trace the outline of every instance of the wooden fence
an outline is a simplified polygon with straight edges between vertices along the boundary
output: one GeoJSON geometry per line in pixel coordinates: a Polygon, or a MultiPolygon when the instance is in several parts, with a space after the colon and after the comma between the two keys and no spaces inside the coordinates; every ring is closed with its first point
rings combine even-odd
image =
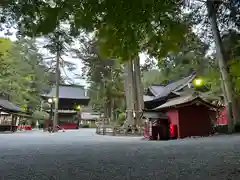
{"type": "Polygon", "coordinates": [[[121,126],[105,125],[98,125],[96,128],[96,133],[100,135],[104,135],[121,136],[141,136],[143,135],[143,131],[142,129],[138,132],[129,132],[121,126]]]}

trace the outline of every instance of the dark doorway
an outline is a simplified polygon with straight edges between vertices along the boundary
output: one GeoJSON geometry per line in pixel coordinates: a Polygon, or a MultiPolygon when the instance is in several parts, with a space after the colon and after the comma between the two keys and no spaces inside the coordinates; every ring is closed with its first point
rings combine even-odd
{"type": "Polygon", "coordinates": [[[170,138],[170,124],[168,119],[162,119],[160,122],[160,129],[159,127],[160,135],[160,140],[169,140],[170,138]]]}
{"type": "Polygon", "coordinates": [[[169,140],[170,138],[170,124],[168,119],[156,119],[158,120],[153,120],[152,123],[152,140],[169,140]]]}

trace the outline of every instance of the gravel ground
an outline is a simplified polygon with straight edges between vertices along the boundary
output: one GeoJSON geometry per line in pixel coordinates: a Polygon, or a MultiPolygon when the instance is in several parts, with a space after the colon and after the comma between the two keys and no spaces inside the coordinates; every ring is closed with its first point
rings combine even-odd
{"type": "Polygon", "coordinates": [[[193,180],[197,179],[202,180],[240,180],[240,136],[237,135],[190,139],[157,142],[151,141],[144,141],[137,137],[112,137],[95,135],[94,130],[88,129],[81,129],[53,134],[38,132],[30,132],[10,134],[0,134],[0,180],[85,180],[161,180],[193,180]]]}

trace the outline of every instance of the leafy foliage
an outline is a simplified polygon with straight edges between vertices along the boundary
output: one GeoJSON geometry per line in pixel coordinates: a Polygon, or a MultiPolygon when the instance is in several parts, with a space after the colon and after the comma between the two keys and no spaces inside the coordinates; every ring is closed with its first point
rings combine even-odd
{"type": "Polygon", "coordinates": [[[178,80],[189,75],[190,73],[195,72],[200,76],[205,79],[206,79],[207,83],[214,87],[214,82],[211,81],[213,77],[213,71],[219,80],[218,72],[216,73],[217,66],[214,59],[208,56],[206,56],[208,48],[208,45],[202,42],[197,36],[190,32],[186,37],[185,41],[179,45],[179,52],[169,52],[165,57],[158,61],[158,65],[159,69],[154,69],[143,72],[143,81],[146,88],[150,84],[167,84],[171,81],[178,80]]]}
{"type": "Polygon", "coordinates": [[[45,120],[49,119],[49,114],[43,111],[34,111],[32,115],[33,119],[38,120],[45,120]]]}
{"type": "Polygon", "coordinates": [[[240,56],[240,33],[238,31],[231,29],[229,29],[222,37],[222,38],[225,48],[226,53],[229,58],[227,59],[238,59],[240,56]]]}
{"type": "MultiPolygon", "coordinates": [[[[159,70],[149,70],[145,72],[143,76],[143,81],[146,88],[150,84],[165,84],[173,80],[177,80],[187,75],[194,70],[197,74],[203,78],[207,85],[211,86],[211,94],[222,95],[220,73],[220,71],[216,63],[217,60],[214,53],[213,56],[206,56],[207,54],[208,46],[193,34],[187,36],[186,42],[181,46],[181,50],[177,53],[170,53],[164,58],[159,62],[159,70]]],[[[231,30],[224,34],[223,38],[223,42],[226,50],[226,54],[228,55],[231,60],[229,63],[229,70],[234,82],[235,88],[236,93],[239,94],[240,86],[240,78],[239,70],[240,66],[239,41],[239,34],[235,31],[231,30]]]]}
{"type": "Polygon", "coordinates": [[[118,123],[122,125],[123,125],[126,118],[126,114],[124,113],[120,113],[118,116],[118,123]]]}
{"type": "Polygon", "coordinates": [[[138,52],[145,51],[154,56],[163,56],[169,51],[173,51],[178,49],[178,43],[184,39],[184,32],[188,30],[188,27],[185,22],[186,18],[182,14],[182,3],[176,0],[170,1],[140,0],[134,0],[130,1],[126,0],[118,0],[114,1],[104,0],[100,1],[96,0],[89,1],[85,0],[81,1],[55,0],[51,1],[37,0],[23,1],[11,0],[3,5],[6,14],[11,15],[14,20],[18,22],[19,32],[22,34],[26,34],[31,37],[38,35],[53,33],[62,22],[68,22],[71,26],[71,35],[78,35],[80,30],[84,29],[90,32],[94,31],[101,49],[100,50],[101,54],[124,60],[128,60],[136,56],[138,52]]]}
{"type": "MultiPolygon", "coordinates": [[[[34,0],[24,1],[10,0],[1,2],[5,14],[7,18],[1,18],[3,24],[9,19],[11,20],[7,22],[18,22],[18,29],[20,34],[27,35],[31,37],[50,34],[54,36],[56,32],[61,36],[64,42],[71,41],[68,36],[77,36],[83,29],[89,32],[93,32],[97,40],[92,47],[79,56],[83,60],[85,67],[85,74],[90,82],[91,95],[93,104],[107,104],[117,97],[121,97],[123,87],[120,64],[110,64],[117,61],[108,60],[110,58],[119,59],[124,61],[135,58],[139,52],[145,52],[156,58],[157,58],[161,74],[156,71],[145,72],[143,77],[145,85],[154,82],[165,82],[181,78],[193,71],[197,71],[198,74],[204,76],[207,82],[211,84],[212,91],[220,93],[219,77],[219,70],[215,63],[215,57],[207,57],[206,52],[209,48],[212,38],[209,34],[210,27],[206,12],[205,3],[193,3],[191,15],[187,17],[182,10],[182,3],[176,0],[171,1],[139,0],[110,0],[91,0],[72,1],[64,0],[54,0],[50,2],[43,0],[34,0]],[[191,25],[200,25],[201,29],[197,28],[197,33],[204,32],[204,43],[198,39],[199,38],[188,30],[191,25]],[[58,29],[62,23],[67,23],[71,25],[71,30],[67,35],[58,29]],[[112,80],[114,76],[118,80],[112,80]]],[[[239,29],[239,10],[240,5],[239,1],[216,1],[218,21],[222,31],[229,30],[229,28],[239,29]]],[[[232,47],[234,38],[225,38],[225,45],[228,46],[227,52],[233,61],[229,62],[229,68],[234,80],[237,90],[238,86],[238,74],[235,69],[238,69],[238,55],[236,55],[238,51],[232,47]]],[[[143,68],[147,69],[151,67],[151,63],[143,68]]]]}
{"type": "MultiPolygon", "coordinates": [[[[240,14],[240,4],[238,0],[233,0],[227,1],[221,0],[223,1],[215,1],[217,10],[216,12],[218,23],[219,28],[222,34],[230,29],[239,29],[240,27],[240,18],[239,20],[240,14]]],[[[201,2],[197,0],[197,2],[192,0],[191,7],[190,5],[191,12],[192,10],[191,15],[189,19],[194,26],[195,26],[197,34],[202,37],[205,41],[206,42],[210,43],[213,39],[210,24],[207,13],[206,2],[209,0],[205,0],[201,2]]]]}
{"type": "Polygon", "coordinates": [[[165,76],[164,75],[159,69],[150,69],[152,68],[148,69],[148,71],[144,71],[142,74],[142,81],[144,89],[147,89],[150,85],[157,84],[161,84],[168,79],[170,78],[165,76]]]}
{"type": "Polygon", "coordinates": [[[22,107],[27,110],[35,109],[39,105],[40,99],[40,93],[47,89],[49,84],[50,84],[49,80],[50,74],[47,72],[48,68],[44,64],[41,55],[37,51],[34,41],[24,40],[20,40],[14,43],[7,39],[2,38],[0,41],[0,49],[2,50],[0,58],[1,58],[0,69],[1,67],[0,78],[0,94],[8,98],[22,107]]]}
{"type": "Polygon", "coordinates": [[[213,60],[209,58],[205,57],[208,49],[208,45],[202,42],[197,36],[192,33],[189,33],[186,38],[184,42],[180,45],[180,51],[176,53],[170,53],[160,61],[159,60],[159,65],[164,74],[169,77],[173,80],[177,78],[173,76],[182,77],[183,77],[190,73],[194,71],[198,73],[197,74],[201,75],[206,74],[209,70],[214,64],[214,60],[213,60]]]}
{"type": "Polygon", "coordinates": [[[94,109],[100,110],[105,113],[105,116],[111,117],[113,112],[114,111],[122,106],[122,99],[124,95],[123,89],[123,85],[122,68],[120,64],[117,61],[103,58],[99,55],[95,43],[90,42],[86,42],[84,46],[82,46],[81,52],[82,53],[78,54],[81,58],[84,65],[83,70],[83,75],[90,84],[89,93],[91,99],[91,103],[94,109]]]}

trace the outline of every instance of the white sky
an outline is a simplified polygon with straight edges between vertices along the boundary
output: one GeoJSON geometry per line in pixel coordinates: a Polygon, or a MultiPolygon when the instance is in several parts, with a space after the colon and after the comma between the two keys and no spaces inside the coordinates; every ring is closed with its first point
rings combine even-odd
{"type": "MultiPolygon", "coordinates": [[[[63,59],[70,62],[74,63],[76,66],[76,70],[72,72],[68,71],[65,68],[65,71],[68,77],[72,79],[76,84],[80,84],[86,86],[87,86],[87,82],[83,79],[74,78],[76,73],[77,74],[80,76],[83,65],[80,59],[71,57],[72,56],[62,56],[63,59]]],[[[0,37],[6,37],[13,41],[17,40],[15,34],[9,36],[5,35],[3,31],[0,32],[0,37]]],[[[50,54],[46,49],[40,48],[39,51],[41,53],[45,55],[47,56],[45,57],[54,57],[54,55],[50,54]]],[[[145,54],[141,53],[140,55],[139,53],[140,60],[140,64],[144,64],[144,63],[147,58],[147,56],[145,54]]],[[[39,38],[38,40],[37,38],[37,43],[44,44],[44,40],[45,41],[43,38],[39,38]]]]}

